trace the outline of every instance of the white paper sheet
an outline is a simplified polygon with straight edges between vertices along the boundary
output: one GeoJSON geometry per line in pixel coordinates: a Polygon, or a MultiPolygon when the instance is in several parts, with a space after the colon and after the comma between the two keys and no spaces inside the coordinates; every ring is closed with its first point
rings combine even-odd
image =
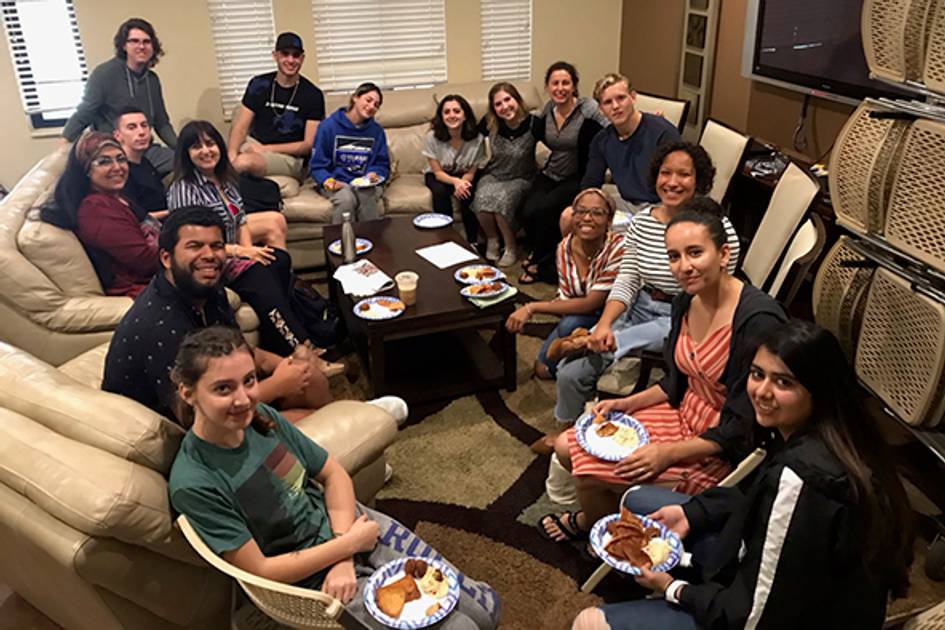
{"type": "Polygon", "coordinates": [[[478,259],[478,255],[459,245],[451,241],[415,250],[416,253],[439,268],[444,269],[465,262],[478,259]]]}

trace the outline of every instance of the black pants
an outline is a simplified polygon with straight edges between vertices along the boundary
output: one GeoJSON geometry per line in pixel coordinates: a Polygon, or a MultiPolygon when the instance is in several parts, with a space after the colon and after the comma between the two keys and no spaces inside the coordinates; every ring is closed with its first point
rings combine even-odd
{"type": "Polygon", "coordinates": [[[227,285],[256,312],[260,322],[260,347],[283,357],[290,355],[295,346],[307,340],[309,336],[302,321],[289,304],[289,296],[291,272],[291,259],[287,252],[273,248],[276,258],[269,266],[258,263],[252,265],[227,285]]]}
{"type": "MultiPolygon", "coordinates": [[[[438,181],[433,173],[425,173],[424,180],[426,185],[431,191],[433,199],[433,211],[442,214],[452,217],[453,213],[452,203],[454,186],[438,181]]],[[[461,215],[468,242],[474,245],[478,237],[479,223],[471,209],[471,205],[475,192],[475,183],[467,199],[459,200],[461,215]]]]}
{"type": "Polygon", "coordinates": [[[553,284],[557,284],[557,273],[555,261],[556,248],[561,239],[559,224],[560,217],[564,209],[572,203],[580,188],[579,178],[570,178],[559,182],[539,173],[535,179],[523,205],[518,212],[518,220],[525,230],[527,245],[532,253],[532,260],[538,269],[537,278],[553,284]]]}

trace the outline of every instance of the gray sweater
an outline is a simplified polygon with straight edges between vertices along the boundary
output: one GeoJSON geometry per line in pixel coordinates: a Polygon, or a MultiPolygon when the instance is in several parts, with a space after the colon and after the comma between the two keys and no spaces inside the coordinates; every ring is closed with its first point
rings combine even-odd
{"type": "Polygon", "coordinates": [[[90,75],[80,104],[63,129],[62,136],[71,141],[75,141],[89,124],[96,130],[111,133],[113,129],[113,121],[118,111],[127,106],[136,106],[145,113],[152,127],[168,147],[175,148],[177,138],[165,108],[160,81],[157,74],[149,69],[140,74],[133,72],[122,58],[115,57],[96,67],[90,75]]]}

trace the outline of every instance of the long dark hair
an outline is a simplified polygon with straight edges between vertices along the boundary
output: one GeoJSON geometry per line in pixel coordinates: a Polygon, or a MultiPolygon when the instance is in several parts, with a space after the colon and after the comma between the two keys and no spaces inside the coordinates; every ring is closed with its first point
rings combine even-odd
{"type": "Polygon", "coordinates": [[[52,201],[43,206],[40,213],[41,219],[46,222],[61,228],[69,230],[75,230],[77,223],[77,213],[82,201],[90,192],[90,180],[75,152],[75,144],[69,151],[65,169],[56,184],[52,201]]]}
{"type": "Polygon", "coordinates": [[[220,132],[209,122],[205,120],[195,120],[186,124],[180,131],[175,152],[174,181],[187,180],[194,181],[197,170],[189,155],[189,149],[204,137],[208,138],[216,144],[219,150],[220,157],[214,169],[214,173],[222,184],[226,182],[236,184],[238,177],[229,160],[226,144],[220,132]]]}
{"type": "Polygon", "coordinates": [[[141,18],[130,18],[121,24],[115,35],[113,40],[116,56],[124,60],[128,58],[125,50],[125,46],[131,29],[138,29],[143,31],[148,34],[152,41],[153,54],[148,63],[148,68],[152,68],[159,62],[159,58],[165,54],[160,41],[152,25],[147,21],[141,18]]]}
{"type": "Polygon", "coordinates": [[[913,531],[908,500],[894,468],[892,455],[869,415],[863,409],[854,376],[838,341],[830,332],[812,322],[793,320],[774,329],[761,339],[760,345],[782,360],[797,379],[810,393],[813,404],[812,416],[804,429],[818,436],[847,471],[858,510],[857,523],[862,526],[864,550],[863,558],[868,569],[879,579],[886,580],[894,597],[905,597],[909,584],[909,571],[913,558],[913,531]]]}
{"type": "MultiPolygon", "coordinates": [[[[238,329],[221,326],[211,326],[193,331],[185,336],[179,347],[170,375],[173,384],[193,388],[205,372],[211,359],[229,356],[235,352],[246,352],[252,359],[253,351],[238,329]]],[[[182,425],[189,429],[194,423],[194,412],[192,407],[178,397],[175,414],[182,425]]],[[[274,426],[274,422],[256,411],[251,426],[260,433],[268,433],[274,426]]]]}
{"type": "Polygon", "coordinates": [[[721,206],[709,197],[702,197],[696,196],[684,202],[676,213],[667,223],[666,230],[668,231],[670,227],[679,223],[693,223],[704,227],[715,246],[720,249],[729,241],[722,218],[723,214],[721,206]]]}
{"type": "Polygon", "coordinates": [[[460,132],[461,138],[465,141],[473,140],[478,134],[477,126],[474,113],[468,101],[462,96],[458,94],[450,94],[443,97],[438,104],[435,114],[431,122],[431,128],[436,139],[442,142],[448,142],[450,138],[449,130],[443,120],[443,110],[446,103],[452,101],[457,102],[465,115],[465,119],[460,132]]]}

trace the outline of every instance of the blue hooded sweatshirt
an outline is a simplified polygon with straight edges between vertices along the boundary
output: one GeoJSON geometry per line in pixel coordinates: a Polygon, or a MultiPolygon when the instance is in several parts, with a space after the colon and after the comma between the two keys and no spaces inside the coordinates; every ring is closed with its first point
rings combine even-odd
{"type": "Polygon", "coordinates": [[[360,126],[356,126],[346,117],[345,108],[340,108],[319,124],[310,161],[310,172],[314,181],[319,185],[329,178],[348,184],[353,179],[374,171],[381,178],[388,179],[390,171],[390,162],[384,129],[372,118],[360,126]]]}

